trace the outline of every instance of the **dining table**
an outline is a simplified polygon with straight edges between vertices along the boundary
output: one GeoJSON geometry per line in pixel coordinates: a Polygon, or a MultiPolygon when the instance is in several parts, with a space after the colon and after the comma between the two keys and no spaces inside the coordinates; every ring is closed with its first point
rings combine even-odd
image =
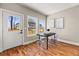
{"type": "Polygon", "coordinates": [[[56,40],[56,33],[52,32],[45,32],[47,33],[43,32],[45,33],[38,33],[37,36],[39,36],[39,41],[41,37],[45,37],[46,39],[46,49],[48,49],[48,41],[50,36],[54,36],[54,44],[56,40]]]}

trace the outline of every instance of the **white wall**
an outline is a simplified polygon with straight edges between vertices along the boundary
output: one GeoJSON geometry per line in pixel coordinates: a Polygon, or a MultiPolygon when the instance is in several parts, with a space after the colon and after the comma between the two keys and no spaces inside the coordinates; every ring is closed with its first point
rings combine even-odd
{"type": "Polygon", "coordinates": [[[0,9],[0,52],[2,49],[2,11],[0,9]]]}
{"type": "MultiPolygon", "coordinates": [[[[53,20],[51,19],[57,18],[64,17],[64,29],[60,29],[52,28],[51,29],[52,32],[56,32],[57,33],[59,38],[64,40],[76,43],[79,43],[79,6],[75,6],[77,7],[70,8],[66,10],[53,14],[49,16],[48,17],[47,21],[48,21],[47,23],[47,27],[51,27],[49,26],[50,21],[49,21],[49,20],[53,20]]],[[[52,26],[52,25],[51,24],[51,26],[52,26]]]]}

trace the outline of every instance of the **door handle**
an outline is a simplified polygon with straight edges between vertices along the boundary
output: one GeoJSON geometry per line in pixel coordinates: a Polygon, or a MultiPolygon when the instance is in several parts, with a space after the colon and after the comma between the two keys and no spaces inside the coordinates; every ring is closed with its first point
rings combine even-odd
{"type": "Polygon", "coordinates": [[[20,30],[20,34],[24,33],[23,32],[23,30],[20,30]]]}

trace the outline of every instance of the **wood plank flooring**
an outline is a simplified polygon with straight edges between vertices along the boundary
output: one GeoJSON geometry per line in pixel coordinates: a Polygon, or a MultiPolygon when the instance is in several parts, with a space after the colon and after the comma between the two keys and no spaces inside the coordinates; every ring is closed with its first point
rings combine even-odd
{"type": "Polygon", "coordinates": [[[41,45],[43,46],[39,46],[38,43],[39,42],[35,42],[33,43],[26,45],[24,45],[13,48],[6,50],[0,53],[0,56],[79,56],[79,46],[76,46],[68,44],[62,42],[58,42],[55,44],[49,43],[49,47],[47,51],[45,48],[46,47],[42,45],[46,45],[42,43],[41,45]]]}

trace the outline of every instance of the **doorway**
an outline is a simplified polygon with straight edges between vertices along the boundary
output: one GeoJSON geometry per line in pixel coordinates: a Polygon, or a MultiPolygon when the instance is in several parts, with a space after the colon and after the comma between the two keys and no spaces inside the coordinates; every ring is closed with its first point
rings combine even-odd
{"type": "Polygon", "coordinates": [[[14,47],[18,46],[23,44],[23,15],[18,13],[12,12],[11,11],[9,12],[3,11],[3,50],[4,50],[14,47]]]}

